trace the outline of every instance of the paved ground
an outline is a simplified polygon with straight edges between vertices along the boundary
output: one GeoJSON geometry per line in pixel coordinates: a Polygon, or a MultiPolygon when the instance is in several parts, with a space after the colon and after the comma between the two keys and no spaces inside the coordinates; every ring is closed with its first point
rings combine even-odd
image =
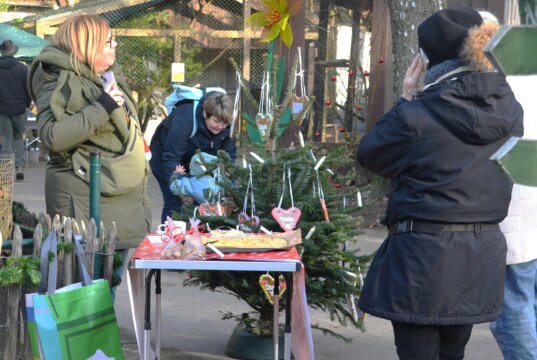
{"type": "MultiPolygon", "coordinates": [[[[224,355],[224,348],[235,323],[221,320],[221,312],[231,311],[237,313],[248,311],[246,304],[229,295],[202,291],[197,288],[185,288],[181,286],[183,275],[176,272],[163,272],[162,285],[163,285],[162,306],[163,319],[162,330],[163,359],[198,360],[231,359],[224,355]]],[[[341,328],[329,320],[327,315],[317,310],[311,310],[311,323],[326,326],[353,339],[352,343],[348,344],[319,332],[313,332],[316,360],[387,360],[396,359],[390,323],[384,320],[368,316],[366,323],[367,329],[365,333],[347,328],[341,328]]],[[[23,202],[28,209],[35,212],[44,211],[44,161],[37,163],[30,163],[25,172],[26,178],[23,182],[15,182],[14,199],[23,202]]],[[[117,292],[116,309],[127,360],[138,359],[126,286],[122,284],[117,292]]],[[[475,327],[467,349],[467,359],[476,360],[500,360],[502,357],[488,329],[487,323],[475,327]]],[[[363,235],[358,236],[357,245],[363,253],[370,253],[379,246],[385,234],[383,230],[367,229],[363,235]]],[[[158,225],[162,203],[157,183],[152,178],[149,187],[153,211],[153,228],[158,225]]]]}

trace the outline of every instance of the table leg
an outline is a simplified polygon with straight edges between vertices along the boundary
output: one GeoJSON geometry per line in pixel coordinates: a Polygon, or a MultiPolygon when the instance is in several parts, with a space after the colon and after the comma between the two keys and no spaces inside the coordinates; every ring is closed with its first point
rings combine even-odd
{"type": "Polygon", "coordinates": [[[155,287],[156,298],[155,302],[156,302],[156,346],[157,359],[161,359],[161,270],[158,270],[156,274],[155,279],[156,289],[155,287]]]}
{"type": "Polygon", "coordinates": [[[150,333],[151,329],[150,310],[151,286],[151,279],[157,270],[151,269],[148,273],[146,277],[146,282],[145,286],[146,294],[146,298],[144,314],[144,360],[150,360],[150,333]]]}
{"type": "Polygon", "coordinates": [[[273,360],[279,360],[279,275],[277,272],[275,275],[273,293],[274,302],[273,311],[273,360]]]}
{"type": "Polygon", "coordinates": [[[292,296],[293,288],[293,278],[291,273],[284,273],[284,277],[286,282],[286,298],[285,321],[285,325],[284,330],[285,334],[284,351],[284,360],[291,360],[291,346],[292,338],[291,315],[292,296]]]}

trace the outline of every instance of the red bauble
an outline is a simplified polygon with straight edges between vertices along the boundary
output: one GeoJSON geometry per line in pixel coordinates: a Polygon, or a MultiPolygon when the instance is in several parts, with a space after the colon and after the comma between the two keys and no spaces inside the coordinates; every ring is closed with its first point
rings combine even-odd
{"type": "Polygon", "coordinates": [[[338,183],[336,183],[335,186],[337,188],[341,188],[342,186],[342,184],[338,183]]]}
{"type": "Polygon", "coordinates": [[[349,91],[353,89],[353,86],[351,85],[349,85],[348,88],[349,91]]]}
{"type": "Polygon", "coordinates": [[[350,76],[354,76],[355,74],[356,73],[352,70],[349,70],[348,75],[350,76]]]}
{"type": "Polygon", "coordinates": [[[384,63],[385,60],[384,57],[379,57],[379,63],[384,63]]]}
{"type": "Polygon", "coordinates": [[[340,127],[339,130],[339,131],[343,133],[344,131],[345,133],[345,128],[344,127],[340,127]]]}
{"type": "Polygon", "coordinates": [[[320,132],[317,132],[313,135],[316,137],[320,137],[321,136],[320,132]]]}
{"type": "Polygon", "coordinates": [[[331,100],[327,99],[325,102],[326,105],[329,106],[331,105],[331,100]]]}
{"type": "Polygon", "coordinates": [[[369,72],[367,70],[363,72],[364,77],[365,76],[369,76],[369,72]]]}
{"type": "Polygon", "coordinates": [[[335,74],[331,76],[331,80],[333,81],[336,81],[337,80],[337,76],[335,74]]]}
{"type": "Polygon", "coordinates": [[[357,105],[356,108],[358,110],[362,110],[363,108],[363,106],[359,105],[357,105]]]}

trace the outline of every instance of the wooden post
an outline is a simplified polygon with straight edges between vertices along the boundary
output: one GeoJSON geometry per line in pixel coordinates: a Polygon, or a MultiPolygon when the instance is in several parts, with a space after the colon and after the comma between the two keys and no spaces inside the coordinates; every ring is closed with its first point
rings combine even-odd
{"type": "MultiPolygon", "coordinates": [[[[20,304],[21,292],[20,283],[7,288],[6,315],[3,355],[2,360],[13,360],[14,358],[18,358],[18,333],[19,323],[22,319],[20,317],[20,304]]],[[[22,232],[17,224],[14,229],[12,246],[11,257],[18,257],[22,256],[22,238],[23,240],[22,232]]]]}
{"type": "MultiPolygon", "coordinates": [[[[73,283],[73,251],[64,254],[63,265],[63,271],[62,269],[64,284],[65,285],[73,283]]],[[[64,224],[64,236],[63,238],[64,246],[68,246],[73,244],[73,237],[72,220],[71,218],[67,218],[64,224]]]]}
{"type": "Polygon", "coordinates": [[[313,105],[313,135],[314,133],[313,141],[318,142],[321,140],[321,136],[314,136],[318,133],[322,133],[322,122],[324,110],[324,96],[325,98],[324,88],[325,68],[317,63],[326,60],[327,38],[327,33],[329,18],[329,0],[320,0],[319,11],[319,27],[318,44],[314,76],[314,93],[315,101],[313,105]]]}
{"type": "Polygon", "coordinates": [[[112,287],[113,271],[113,263],[115,250],[115,246],[117,237],[117,225],[113,221],[108,231],[108,243],[106,251],[105,249],[106,254],[105,259],[104,278],[109,281],[110,286],[112,287]]]}

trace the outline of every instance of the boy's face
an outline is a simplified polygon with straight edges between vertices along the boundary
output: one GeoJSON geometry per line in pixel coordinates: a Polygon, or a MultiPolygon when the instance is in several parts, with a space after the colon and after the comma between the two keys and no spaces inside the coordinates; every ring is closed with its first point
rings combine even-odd
{"type": "Polygon", "coordinates": [[[204,115],[206,123],[206,125],[209,131],[214,134],[218,134],[219,133],[227,127],[227,123],[226,122],[219,119],[213,115],[207,116],[208,115],[204,110],[204,115]]]}

